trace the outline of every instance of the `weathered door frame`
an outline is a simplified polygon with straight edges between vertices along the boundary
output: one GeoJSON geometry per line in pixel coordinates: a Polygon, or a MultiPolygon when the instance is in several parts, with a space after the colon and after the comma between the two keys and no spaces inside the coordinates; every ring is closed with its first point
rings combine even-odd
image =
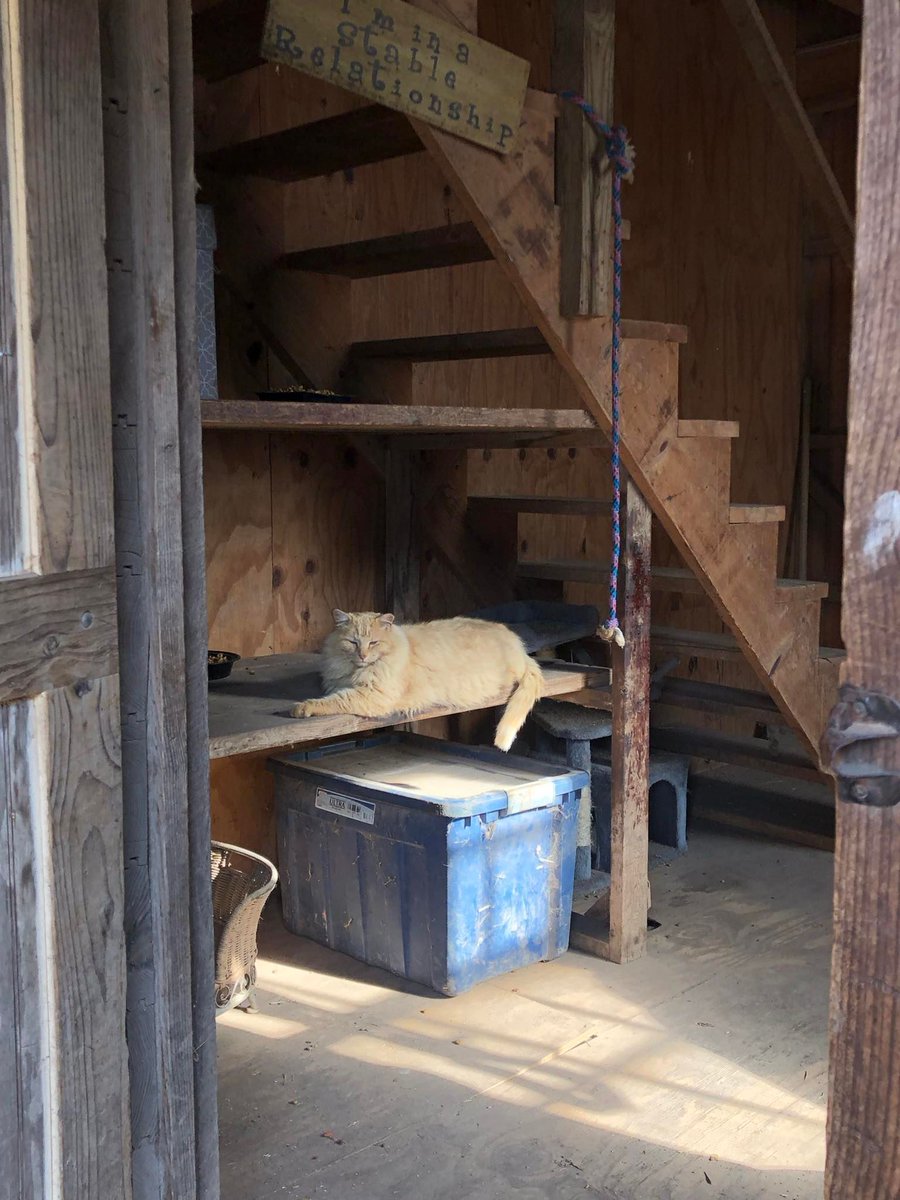
{"type": "Polygon", "coordinates": [[[900,119],[900,3],[896,0],[864,0],[853,321],[845,496],[843,632],[847,652],[839,703],[833,713],[825,745],[837,778],[837,836],[835,866],[835,939],[832,980],[830,1080],[826,1190],[827,1200],[895,1200],[900,1194],[900,119]]]}
{"type": "Polygon", "coordinates": [[[132,1187],[135,1200],[216,1200],[219,1196],[206,672],[206,611],[200,415],[195,338],[196,237],[190,0],[99,0],[107,228],[107,253],[122,707],[129,1072],[131,1096],[132,1187]]]}

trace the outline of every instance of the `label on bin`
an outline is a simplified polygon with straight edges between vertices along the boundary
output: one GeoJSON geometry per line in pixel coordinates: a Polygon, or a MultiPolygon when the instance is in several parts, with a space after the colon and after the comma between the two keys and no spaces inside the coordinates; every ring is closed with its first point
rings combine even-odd
{"type": "Polygon", "coordinates": [[[376,807],[374,803],[334,793],[322,788],[317,788],[315,803],[316,808],[369,824],[374,824],[376,807]]]}

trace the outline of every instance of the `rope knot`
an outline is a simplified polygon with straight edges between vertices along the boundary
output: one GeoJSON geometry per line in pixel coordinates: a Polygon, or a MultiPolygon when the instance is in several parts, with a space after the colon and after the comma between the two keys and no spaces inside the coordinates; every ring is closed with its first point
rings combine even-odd
{"type": "Polygon", "coordinates": [[[576,105],[581,111],[591,125],[603,140],[607,156],[611,162],[618,176],[629,181],[633,178],[635,158],[635,149],[629,139],[626,127],[622,125],[611,126],[601,118],[594,108],[584,97],[573,91],[561,91],[560,96],[576,105]]]}

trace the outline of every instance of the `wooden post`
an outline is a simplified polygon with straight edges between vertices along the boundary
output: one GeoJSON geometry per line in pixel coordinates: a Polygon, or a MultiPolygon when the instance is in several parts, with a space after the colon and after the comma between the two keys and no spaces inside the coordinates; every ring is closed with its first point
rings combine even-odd
{"type": "MultiPolygon", "coordinates": [[[[561,226],[560,299],[561,311],[564,316],[609,315],[612,310],[612,174],[604,147],[580,111],[572,103],[563,103],[557,120],[556,143],[556,184],[561,226]]],[[[555,0],[552,81],[555,90],[573,90],[589,101],[606,121],[612,122],[613,105],[615,0],[555,0]]]]}
{"type": "Polygon", "coordinates": [[[900,10],[895,0],[867,0],[863,25],[862,86],[858,189],[858,237],[856,246],[844,538],[843,633],[848,655],[842,670],[841,700],[833,713],[825,742],[837,780],[837,835],[835,869],[835,929],[831,1005],[831,1054],[826,1191],[827,1200],[891,1200],[900,1195],[900,637],[900,404],[900,191],[896,169],[900,158],[900,10]]]}
{"type": "Polygon", "coordinates": [[[214,984],[214,934],[210,877],[210,846],[211,836],[207,658],[208,631],[200,395],[198,375],[196,281],[197,252],[191,7],[187,0],[169,0],[169,77],[172,127],[173,241],[178,403],[181,475],[182,560],[184,579],[185,672],[191,964],[196,1188],[197,1200],[218,1200],[220,1192],[215,1013],[209,998],[214,984]]]}
{"type": "Polygon", "coordinates": [[[623,585],[620,589],[620,611],[625,640],[624,650],[613,647],[613,702],[611,838],[610,957],[613,962],[625,963],[641,956],[645,947],[649,890],[648,857],[650,630],[650,567],[651,511],[633,482],[627,482],[622,544],[623,585]]]}
{"type": "Polygon", "coordinates": [[[106,278],[104,266],[103,161],[97,6],[89,0],[71,0],[63,10],[49,0],[3,0],[0,10],[2,65],[0,104],[0,664],[0,953],[5,983],[0,1031],[0,1196],[7,1200],[42,1200],[46,1197],[120,1200],[130,1197],[129,1176],[121,771],[116,635],[106,278]]]}
{"type": "MultiPolygon", "coordinates": [[[[183,289],[191,221],[185,214],[185,133],[177,131],[177,180],[173,176],[173,119],[170,80],[169,6],[149,0],[101,0],[101,55],[104,116],[110,349],[122,704],[129,1066],[131,1085],[132,1188],[134,1200],[197,1197],[196,1112],[214,1122],[216,1112],[195,1108],[194,1001],[213,1003],[208,931],[199,963],[194,957],[191,932],[203,915],[196,910],[198,876],[191,857],[202,853],[203,818],[191,819],[190,805],[207,803],[196,757],[189,773],[188,756],[202,754],[203,722],[196,717],[199,624],[197,576],[185,577],[182,505],[199,505],[199,454],[195,428],[182,446],[181,429],[196,421],[196,397],[190,398],[192,343],[185,315],[194,295],[176,295],[176,278],[183,289]],[[208,975],[193,984],[192,967],[203,970],[205,956],[208,975]],[[176,268],[176,209],[181,262],[176,268]],[[189,477],[187,496],[182,494],[182,471],[189,477]]],[[[194,512],[187,550],[203,555],[194,512]]],[[[208,1047],[198,1047],[199,1065],[212,1066],[208,1047]]],[[[181,82],[184,65],[179,56],[175,75],[181,82]]]]}
{"type": "Polygon", "coordinates": [[[413,623],[420,618],[420,541],[418,495],[420,452],[399,447],[395,442],[388,445],[385,458],[385,610],[393,612],[400,623],[413,623]]]}

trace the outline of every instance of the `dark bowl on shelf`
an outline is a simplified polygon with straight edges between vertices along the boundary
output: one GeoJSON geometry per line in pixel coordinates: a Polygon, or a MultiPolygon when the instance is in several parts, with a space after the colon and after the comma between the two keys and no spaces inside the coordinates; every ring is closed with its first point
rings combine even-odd
{"type": "Polygon", "coordinates": [[[295,387],[291,388],[266,390],[257,392],[259,400],[274,401],[291,401],[313,403],[328,403],[335,404],[354,403],[354,398],[347,395],[302,388],[295,387]]]}
{"type": "Polygon", "coordinates": [[[232,652],[208,650],[208,682],[220,681],[230,676],[234,663],[241,658],[239,654],[232,652]]]}

